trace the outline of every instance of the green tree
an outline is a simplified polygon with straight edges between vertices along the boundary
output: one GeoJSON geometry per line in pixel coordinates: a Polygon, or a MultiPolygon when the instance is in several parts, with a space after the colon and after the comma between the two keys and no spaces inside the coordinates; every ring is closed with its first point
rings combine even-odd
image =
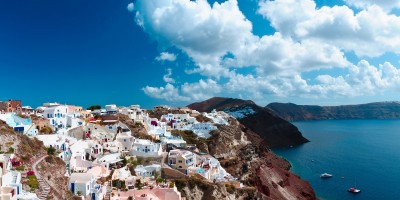
{"type": "Polygon", "coordinates": [[[56,149],[51,146],[47,149],[48,156],[49,155],[54,155],[56,150],[56,149]]]}
{"type": "Polygon", "coordinates": [[[93,105],[89,107],[88,106],[87,110],[91,110],[91,111],[99,109],[101,109],[101,106],[99,105],[93,105]]]}
{"type": "Polygon", "coordinates": [[[159,184],[163,182],[164,180],[164,179],[160,177],[156,179],[156,183],[159,184]]]}
{"type": "Polygon", "coordinates": [[[11,154],[15,152],[13,151],[15,151],[13,147],[9,147],[8,152],[6,153],[11,154]]]}
{"type": "Polygon", "coordinates": [[[142,184],[140,179],[138,179],[135,184],[135,188],[138,188],[136,189],[141,190],[143,186],[143,184],[142,184]]]}

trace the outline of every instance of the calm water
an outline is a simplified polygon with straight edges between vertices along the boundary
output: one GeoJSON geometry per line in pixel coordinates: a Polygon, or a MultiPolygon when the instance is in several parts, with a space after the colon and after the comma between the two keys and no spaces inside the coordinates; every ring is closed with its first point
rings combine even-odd
{"type": "Polygon", "coordinates": [[[299,122],[294,123],[311,142],[296,147],[284,149],[275,149],[274,152],[290,161],[293,166],[292,171],[309,181],[316,192],[318,197],[322,199],[335,200],[345,200],[349,199],[366,200],[400,200],[400,120],[333,120],[329,121],[321,121],[299,122]],[[349,187],[354,186],[355,183],[362,192],[358,194],[351,194],[346,191],[349,187]],[[329,173],[334,176],[329,179],[321,179],[319,175],[325,172],[329,173]]]}

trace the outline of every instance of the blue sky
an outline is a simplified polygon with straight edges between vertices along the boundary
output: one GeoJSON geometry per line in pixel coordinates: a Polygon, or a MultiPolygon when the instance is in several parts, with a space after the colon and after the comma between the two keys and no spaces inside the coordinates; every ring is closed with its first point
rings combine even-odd
{"type": "Polygon", "coordinates": [[[210,5],[202,1],[177,0],[139,1],[58,1],[43,0],[34,2],[6,1],[0,3],[0,69],[3,73],[0,82],[3,86],[0,92],[0,100],[21,99],[24,105],[37,106],[44,102],[56,102],[88,106],[94,104],[103,105],[113,103],[120,105],[140,104],[148,108],[160,104],[178,106],[206,99],[213,96],[224,96],[251,99],[262,105],[275,101],[311,104],[333,105],[397,99],[400,84],[398,35],[395,23],[400,23],[397,12],[399,5],[393,1],[383,1],[378,5],[359,0],[335,1],[318,0],[315,7],[312,0],[296,0],[297,7],[304,9],[289,11],[298,15],[286,18],[285,10],[295,7],[293,0],[260,1],[248,0],[209,1],[210,5]],[[371,18],[376,18],[385,23],[364,22],[371,18]],[[132,9],[126,9],[131,2],[132,9]],[[155,10],[164,10],[157,14],[155,10]]]}

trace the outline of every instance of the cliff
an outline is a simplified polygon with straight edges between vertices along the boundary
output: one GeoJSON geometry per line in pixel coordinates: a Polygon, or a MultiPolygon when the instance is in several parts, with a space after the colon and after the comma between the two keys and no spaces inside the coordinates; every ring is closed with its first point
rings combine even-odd
{"type": "Polygon", "coordinates": [[[259,135],[247,128],[234,118],[229,118],[229,125],[219,125],[217,130],[210,132],[211,136],[206,142],[206,150],[211,155],[218,159],[226,171],[235,177],[239,181],[244,184],[244,187],[238,188],[228,183],[224,184],[207,180],[200,176],[193,176],[189,177],[183,176],[171,177],[175,183],[182,196],[189,200],[216,199],[226,200],[237,199],[287,199],[310,200],[316,199],[315,193],[308,182],[293,174],[289,171],[291,166],[287,161],[273,154],[259,135]]]}
{"type": "Polygon", "coordinates": [[[373,103],[354,105],[330,106],[304,105],[298,105],[291,103],[272,103],[266,106],[266,108],[270,109],[276,114],[285,119],[289,121],[319,120],[338,119],[396,119],[400,118],[400,102],[376,102],[378,103],[373,103]]]}
{"type": "Polygon", "coordinates": [[[215,97],[208,100],[188,105],[189,108],[203,112],[209,112],[215,109],[219,111],[224,111],[232,115],[241,123],[259,135],[264,139],[266,144],[271,148],[288,146],[302,144],[310,141],[304,138],[297,128],[292,124],[273,113],[270,109],[261,107],[257,105],[252,101],[246,100],[227,98],[215,97]]]}

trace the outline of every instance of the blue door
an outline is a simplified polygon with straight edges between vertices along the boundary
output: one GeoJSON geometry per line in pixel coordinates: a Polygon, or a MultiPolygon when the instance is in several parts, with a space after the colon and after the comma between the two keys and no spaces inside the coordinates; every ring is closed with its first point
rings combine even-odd
{"type": "Polygon", "coordinates": [[[95,195],[95,193],[92,193],[91,200],[96,200],[95,195]]]}
{"type": "Polygon", "coordinates": [[[74,195],[75,185],[74,183],[73,183],[71,183],[71,190],[74,195]]]}

